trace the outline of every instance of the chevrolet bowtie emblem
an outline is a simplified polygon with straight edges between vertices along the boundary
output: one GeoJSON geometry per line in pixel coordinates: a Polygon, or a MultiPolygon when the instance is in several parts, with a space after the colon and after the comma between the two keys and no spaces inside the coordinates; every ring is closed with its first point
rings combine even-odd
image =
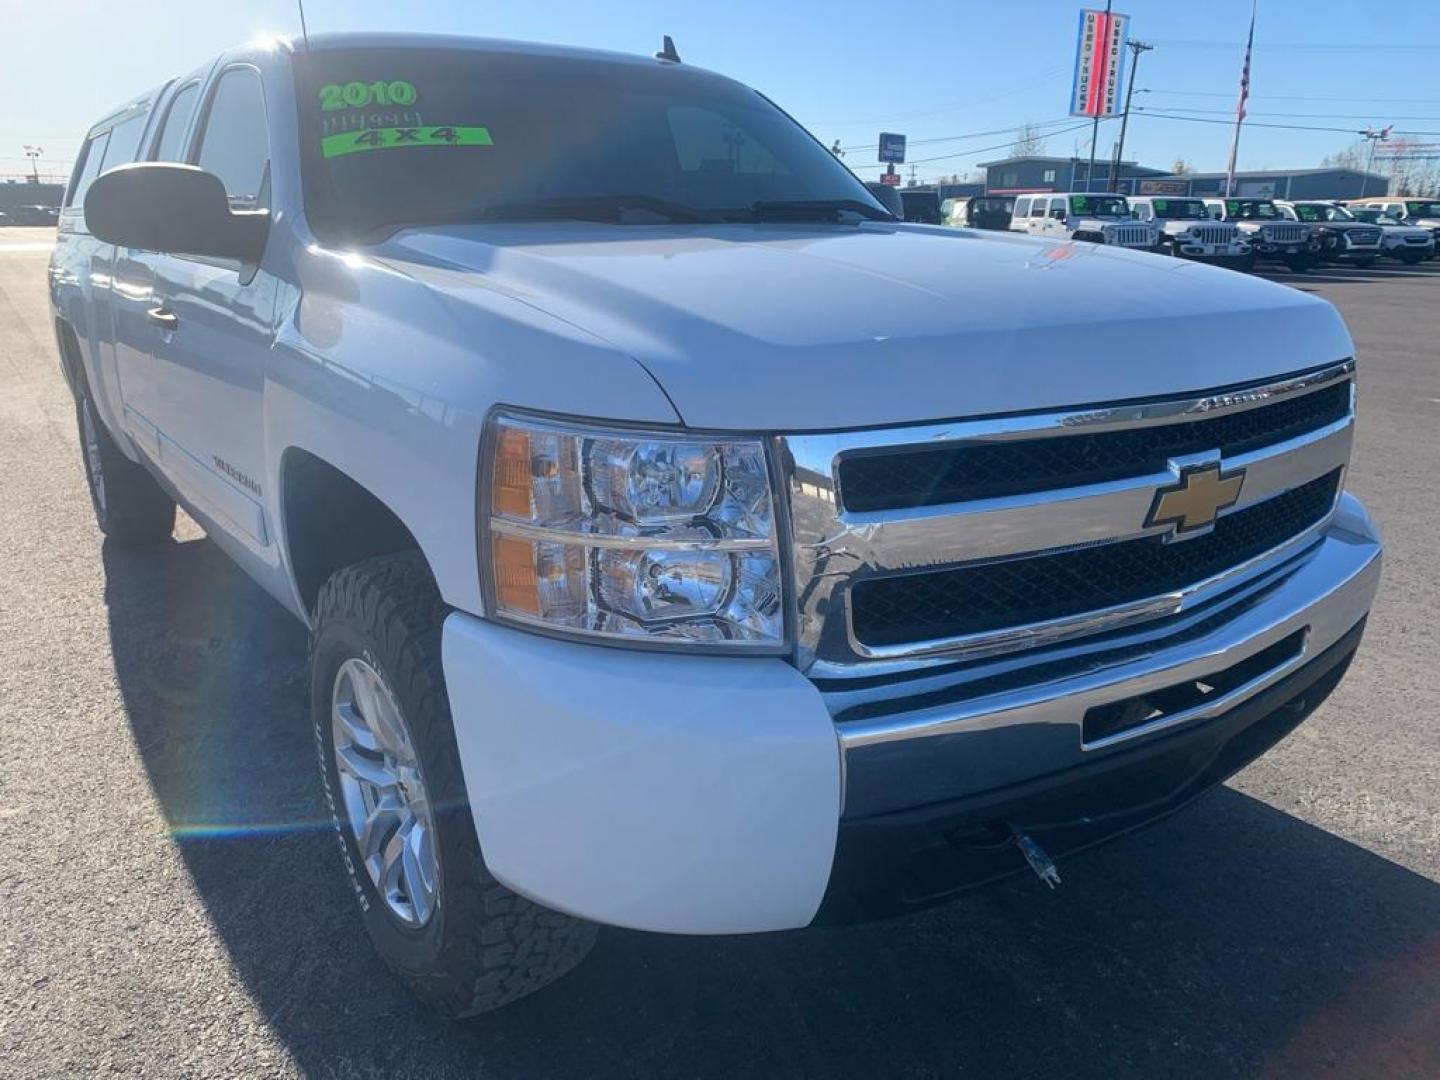
{"type": "Polygon", "coordinates": [[[1157,489],[1145,526],[1174,525],[1177,533],[1182,534],[1211,526],[1221,511],[1235,504],[1239,498],[1245,475],[1243,468],[1224,474],[1218,462],[1182,471],[1178,484],[1157,489]]]}

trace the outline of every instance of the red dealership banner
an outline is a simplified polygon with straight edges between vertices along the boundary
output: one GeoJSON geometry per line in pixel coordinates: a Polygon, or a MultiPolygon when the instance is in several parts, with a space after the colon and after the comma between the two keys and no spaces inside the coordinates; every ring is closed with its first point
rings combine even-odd
{"type": "Polygon", "coordinates": [[[1105,117],[1117,115],[1120,110],[1120,88],[1125,66],[1125,43],[1128,31],[1129,16],[1101,10],[1083,9],[1080,18],[1070,112],[1072,116],[1105,117]]]}

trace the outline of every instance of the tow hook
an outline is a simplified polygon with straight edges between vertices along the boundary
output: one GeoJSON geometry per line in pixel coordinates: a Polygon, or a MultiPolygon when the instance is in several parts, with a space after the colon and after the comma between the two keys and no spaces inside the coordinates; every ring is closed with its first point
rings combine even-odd
{"type": "Polygon", "coordinates": [[[1028,835],[1016,830],[1013,834],[1015,843],[1031,869],[1042,882],[1052,889],[1061,884],[1061,878],[1055,864],[1036,841],[1028,835]]]}

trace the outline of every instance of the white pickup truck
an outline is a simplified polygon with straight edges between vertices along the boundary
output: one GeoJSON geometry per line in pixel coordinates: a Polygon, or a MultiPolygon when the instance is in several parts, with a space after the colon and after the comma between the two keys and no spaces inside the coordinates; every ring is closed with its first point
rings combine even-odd
{"type": "Polygon", "coordinates": [[[109,544],[169,544],[177,504],[312,633],[310,704],[323,789],[344,869],[378,952],[420,995],[454,1016],[495,1007],[549,983],[584,957],[599,923],[689,935],[778,931],[917,908],[1028,865],[1053,886],[1058,857],[1162,816],[1215,785],[1282,738],[1332,691],[1357,648],[1380,573],[1381,545],[1363,506],[1344,489],[1354,424],[1354,345],[1334,308],[1304,291],[1122,248],[897,222],[825,148],[756,91],[678,61],[458,38],[340,35],[232,51],[116,110],[89,131],[67,194],[49,278],[62,368],[74,396],[94,510],[109,544]]]}

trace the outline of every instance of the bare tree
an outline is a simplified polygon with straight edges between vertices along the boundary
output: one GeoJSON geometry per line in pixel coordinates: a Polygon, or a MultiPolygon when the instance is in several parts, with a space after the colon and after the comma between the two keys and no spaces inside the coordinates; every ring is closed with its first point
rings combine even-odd
{"type": "Polygon", "coordinates": [[[1044,154],[1046,140],[1036,125],[1032,121],[1027,121],[1018,131],[1017,137],[1010,147],[1011,157],[1032,157],[1044,154]]]}
{"type": "Polygon", "coordinates": [[[1172,173],[1175,175],[1185,175],[1193,172],[1193,166],[1181,155],[1177,155],[1172,164],[1172,173]]]}

